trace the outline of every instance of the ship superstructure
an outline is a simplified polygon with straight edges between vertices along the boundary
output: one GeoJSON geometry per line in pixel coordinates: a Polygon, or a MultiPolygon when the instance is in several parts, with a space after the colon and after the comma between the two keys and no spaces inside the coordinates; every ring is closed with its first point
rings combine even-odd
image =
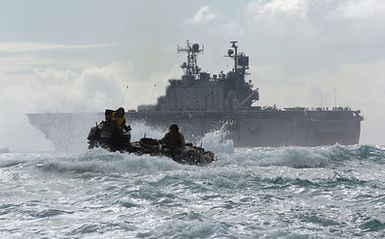
{"type": "MultiPolygon", "coordinates": [[[[150,126],[159,127],[166,130],[171,123],[178,123],[188,140],[198,139],[208,132],[221,128],[224,124],[228,133],[228,137],[233,140],[235,146],[245,147],[266,146],[283,146],[292,145],[305,146],[328,145],[337,143],[342,144],[358,144],[360,135],[360,123],[363,118],[358,111],[354,111],[347,107],[320,108],[310,109],[302,107],[279,109],[275,107],[252,106],[259,98],[258,88],[253,87],[251,80],[247,80],[249,65],[249,57],[244,53],[239,51],[237,41],[230,41],[231,45],[225,56],[233,60],[233,69],[226,73],[211,74],[207,72],[203,72],[198,65],[198,55],[203,53],[203,48],[198,44],[191,44],[188,40],[186,46],[177,48],[177,52],[186,53],[188,59],[181,66],[184,72],[180,79],[170,79],[164,96],[159,97],[155,105],[146,105],[138,106],[138,110],[128,112],[127,117],[128,122],[133,121],[141,121],[150,126]]],[[[71,114],[29,114],[30,122],[44,132],[47,138],[51,139],[57,145],[56,141],[65,141],[64,136],[56,137],[53,131],[44,126],[44,122],[55,122],[59,128],[62,122],[68,124],[75,117],[79,122],[79,115],[71,114]]],[[[83,114],[82,118],[84,122],[99,120],[103,117],[102,113],[95,115],[83,114]]],[[[79,129],[75,126],[70,128],[79,129]]]]}
{"type": "Polygon", "coordinates": [[[252,103],[259,99],[258,89],[253,89],[251,82],[246,82],[245,77],[249,68],[249,57],[242,53],[238,53],[237,41],[231,41],[231,47],[227,53],[227,57],[232,58],[234,62],[234,68],[226,74],[222,72],[212,75],[206,72],[202,72],[197,63],[198,54],[203,52],[198,43],[192,44],[187,41],[186,47],[182,48],[178,47],[178,52],[185,52],[187,55],[187,62],[182,63],[181,68],[185,71],[180,79],[173,79],[169,80],[170,85],[166,88],[166,95],[158,98],[158,103],[152,107],[150,106],[139,106],[137,110],[141,111],[148,110],[164,112],[174,111],[181,112],[191,111],[200,112],[216,112],[246,110],[251,107],[252,103]]]}

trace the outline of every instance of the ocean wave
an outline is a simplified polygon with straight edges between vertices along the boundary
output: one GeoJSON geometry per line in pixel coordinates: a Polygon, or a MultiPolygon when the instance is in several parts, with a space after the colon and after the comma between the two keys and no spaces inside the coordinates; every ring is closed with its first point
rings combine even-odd
{"type": "Polygon", "coordinates": [[[167,222],[162,225],[162,227],[159,227],[152,230],[148,230],[136,234],[136,237],[141,238],[205,238],[237,238],[237,233],[232,231],[232,227],[229,223],[223,222],[216,222],[210,219],[202,214],[193,212],[191,213],[185,213],[176,215],[167,222]]]}
{"type": "Polygon", "coordinates": [[[381,231],[385,229],[385,222],[381,221],[381,220],[374,218],[368,217],[360,226],[361,229],[366,232],[370,232],[381,231]]]}
{"type": "Polygon", "coordinates": [[[322,147],[293,147],[236,149],[232,152],[219,150],[217,161],[205,167],[181,165],[167,158],[114,153],[96,149],[85,153],[12,154],[1,158],[4,167],[0,168],[1,195],[0,214],[3,220],[0,230],[3,237],[19,237],[122,238],[311,238],[332,238],[379,237],[385,230],[383,215],[385,182],[383,178],[385,148],[365,145],[345,146],[335,145],[322,147]]]}
{"type": "Polygon", "coordinates": [[[33,217],[40,218],[51,217],[60,215],[65,214],[71,214],[75,213],[72,211],[68,211],[56,209],[45,209],[43,210],[30,212],[30,215],[33,217]]]}
{"type": "Polygon", "coordinates": [[[364,160],[378,164],[385,164],[385,150],[379,147],[365,145],[347,146],[342,146],[337,144],[332,146],[312,147],[298,147],[294,146],[273,148],[268,147],[236,149],[233,154],[220,154],[219,158],[223,165],[227,164],[231,164],[247,166],[260,166],[264,167],[275,166],[284,166],[301,169],[302,168],[315,168],[336,167],[344,165],[345,162],[364,160]]]}
{"type": "Polygon", "coordinates": [[[37,165],[37,167],[45,171],[52,172],[58,172],[63,173],[67,172],[80,173],[131,173],[146,173],[171,170],[179,167],[180,165],[166,157],[144,155],[140,156],[132,154],[113,153],[102,150],[97,150],[95,151],[91,151],[85,154],[73,155],[63,155],[49,159],[37,165]]]}
{"type": "Polygon", "coordinates": [[[233,153],[218,155],[218,160],[205,167],[181,165],[166,157],[140,156],[128,154],[113,153],[102,150],[91,151],[85,154],[72,154],[53,156],[37,161],[35,165],[38,169],[46,172],[64,174],[73,174],[77,177],[92,178],[98,175],[103,175],[111,177],[107,180],[113,180],[113,174],[122,177],[151,176],[151,180],[133,182],[137,184],[143,184],[153,188],[162,187],[184,187],[194,193],[208,190],[215,188],[222,190],[233,190],[239,188],[254,188],[261,185],[272,188],[284,188],[293,186],[301,188],[332,187],[343,185],[348,187],[361,186],[372,188],[385,187],[385,183],[379,182],[374,183],[371,168],[368,168],[368,163],[376,164],[384,162],[384,151],[376,147],[366,146],[345,146],[335,145],[334,146],[309,148],[295,147],[238,149],[233,153]],[[363,161],[368,162],[364,168],[358,166],[363,161]],[[361,170],[359,178],[355,175],[359,173],[355,170],[361,170]]]}
{"type": "Polygon", "coordinates": [[[16,204],[6,203],[5,204],[1,204],[0,207],[0,216],[4,216],[5,215],[11,213],[20,206],[16,204]]]}

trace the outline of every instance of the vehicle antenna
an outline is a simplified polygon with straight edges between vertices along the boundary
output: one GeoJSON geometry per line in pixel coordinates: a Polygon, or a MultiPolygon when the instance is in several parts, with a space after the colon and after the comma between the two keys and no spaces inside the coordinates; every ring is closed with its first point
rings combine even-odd
{"type": "Polygon", "coordinates": [[[157,84],[154,84],[153,87],[153,92],[152,90],[150,101],[152,101],[154,96],[155,91],[157,86],[157,84]]]}
{"type": "Polygon", "coordinates": [[[204,134],[203,127],[203,120],[201,119],[200,121],[201,125],[200,129],[201,127],[201,139],[200,146],[202,149],[203,141],[204,134]]]}
{"type": "Polygon", "coordinates": [[[122,97],[122,99],[119,106],[118,107],[122,106],[125,100],[126,95],[128,88],[128,84],[125,88],[124,93],[122,97]]]}
{"type": "Polygon", "coordinates": [[[335,108],[337,108],[337,104],[336,91],[336,86],[334,89],[334,102],[335,108]]]}

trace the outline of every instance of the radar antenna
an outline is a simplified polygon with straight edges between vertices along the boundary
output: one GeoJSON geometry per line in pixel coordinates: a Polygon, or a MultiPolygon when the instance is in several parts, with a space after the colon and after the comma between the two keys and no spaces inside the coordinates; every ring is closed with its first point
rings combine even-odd
{"type": "Polygon", "coordinates": [[[234,65],[233,72],[238,75],[238,74],[242,76],[242,78],[247,74],[246,72],[249,67],[249,57],[243,53],[238,53],[238,44],[237,46],[238,41],[230,41],[231,45],[232,44],[230,49],[228,50],[226,58],[227,57],[229,57],[233,59],[234,61],[234,65]]]}
{"type": "Polygon", "coordinates": [[[196,43],[195,43],[191,45],[188,39],[186,42],[186,47],[181,47],[177,46],[177,52],[179,53],[183,52],[187,52],[187,64],[185,61],[181,66],[181,67],[185,72],[186,75],[199,75],[201,69],[197,64],[198,53],[203,53],[204,51],[203,45],[202,44],[202,49],[200,49],[200,45],[196,43]]]}

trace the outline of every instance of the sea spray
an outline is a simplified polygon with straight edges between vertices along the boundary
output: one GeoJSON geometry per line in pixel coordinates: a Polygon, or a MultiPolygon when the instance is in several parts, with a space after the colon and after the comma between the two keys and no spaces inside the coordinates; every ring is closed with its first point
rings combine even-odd
{"type": "Polygon", "coordinates": [[[224,123],[221,128],[217,130],[213,130],[205,134],[201,139],[197,140],[196,144],[198,145],[202,144],[203,147],[207,150],[212,151],[216,153],[222,153],[226,154],[233,153],[234,151],[234,147],[233,142],[230,138],[229,140],[228,137],[229,131],[227,130],[229,125],[229,123],[224,123]]]}
{"type": "Polygon", "coordinates": [[[131,125],[131,129],[132,127],[131,133],[132,141],[137,141],[144,137],[159,139],[161,139],[167,131],[168,130],[157,127],[149,126],[147,125],[143,122],[138,121],[134,121],[131,125]]]}

